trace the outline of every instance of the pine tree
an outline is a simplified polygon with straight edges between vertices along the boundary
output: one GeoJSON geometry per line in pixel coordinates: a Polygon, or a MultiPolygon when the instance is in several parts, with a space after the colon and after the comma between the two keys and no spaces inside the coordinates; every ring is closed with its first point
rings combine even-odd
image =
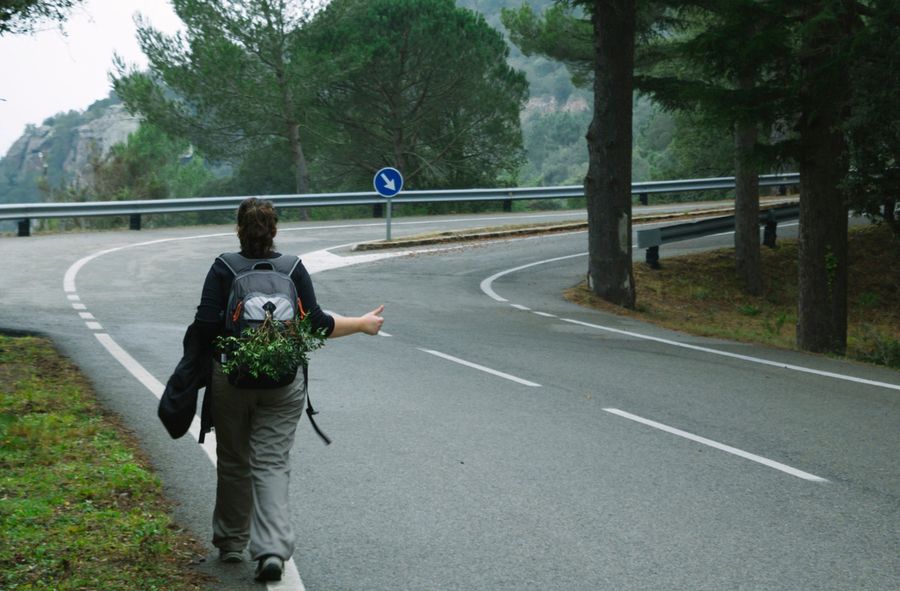
{"type": "Polygon", "coordinates": [[[843,128],[849,114],[850,98],[848,66],[852,39],[860,24],[855,2],[848,0],[801,0],[791,8],[801,24],[799,34],[798,120],[796,126],[798,137],[798,157],[801,181],[797,344],[802,349],[817,352],[843,353],[846,348],[847,318],[848,203],[841,185],[848,169],[848,148],[843,128]]]}
{"type": "Polygon", "coordinates": [[[302,29],[322,3],[316,0],[293,2],[285,0],[173,0],[173,7],[186,26],[184,34],[168,36],[139,20],[138,41],[149,62],[149,72],[130,69],[120,58],[116,58],[116,72],[111,75],[114,89],[132,111],[136,111],[170,135],[187,139],[211,157],[237,159],[250,152],[275,146],[290,153],[297,193],[308,193],[311,187],[303,134],[316,78],[325,69],[310,62],[299,48],[302,29]]]}
{"type": "Polygon", "coordinates": [[[341,73],[319,87],[316,97],[328,139],[320,144],[322,164],[347,183],[370,188],[372,173],[384,166],[394,166],[403,173],[406,188],[458,188],[496,185],[499,176],[513,177],[522,159],[520,112],[527,98],[528,86],[524,75],[507,65],[508,47],[499,32],[489,26],[479,13],[456,7],[452,0],[334,0],[309,26],[308,42],[316,61],[333,60],[341,73]]]}
{"type": "Polygon", "coordinates": [[[735,264],[746,292],[758,295],[762,290],[759,231],[759,172],[762,164],[758,148],[761,132],[768,131],[779,115],[771,99],[779,92],[783,76],[778,67],[787,40],[782,17],[767,3],[754,0],[731,0],[699,3],[684,2],[675,12],[677,25],[669,35],[661,36],[643,47],[640,57],[645,73],[637,77],[636,86],[668,109],[702,113],[705,120],[725,134],[732,136],[736,185],[735,200],[735,264]]]}

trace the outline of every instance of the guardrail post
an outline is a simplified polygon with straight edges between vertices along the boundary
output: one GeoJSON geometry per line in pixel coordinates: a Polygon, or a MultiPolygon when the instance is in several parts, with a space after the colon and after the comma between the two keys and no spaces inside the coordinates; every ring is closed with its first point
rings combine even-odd
{"type": "Polygon", "coordinates": [[[31,220],[28,218],[18,221],[18,237],[26,237],[30,236],[31,220]]]}
{"type": "Polygon", "coordinates": [[[648,194],[646,193],[641,193],[639,196],[639,201],[641,205],[646,206],[648,205],[648,194]]]}
{"type": "Polygon", "coordinates": [[[141,230],[141,214],[130,214],[130,224],[129,226],[131,230],[141,230]]]}
{"type": "Polygon", "coordinates": [[[772,248],[776,248],[776,241],[777,221],[773,213],[769,211],[764,224],[763,241],[763,245],[772,248]]]}
{"type": "Polygon", "coordinates": [[[373,218],[380,218],[384,217],[383,208],[383,204],[379,203],[374,205],[373,206],[373,218]]]}
{"type": "Polygon", "coordinates": [[[646,263],[650,268],[655,269],[660,269],[661,267],[659,260],[659,246],[653,246],[646,249],[645,259],[646,263]]]}
{"type": "Polygon", "coordinates": [[[508,199],[502,202],[502,211],[507,213],[512,211],[512,200],[508,199]]]}

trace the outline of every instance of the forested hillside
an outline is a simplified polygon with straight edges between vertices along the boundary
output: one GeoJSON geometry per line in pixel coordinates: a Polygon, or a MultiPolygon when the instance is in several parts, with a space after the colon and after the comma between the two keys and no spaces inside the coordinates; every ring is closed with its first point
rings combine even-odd
{"type": "MultiPolygon", "coordinates": [[[[39,126],[30,126],[0,162],[0,202],[25,202],[52,199],[82,199],[101,198],[93,189],[109,188],[109,183],[94,186],[95,170],[114,142],[121,142],[137,128],[137,121],[125,113],[116,94],[100,99],[84,112],[72,111],[51,116],[39,126]]],[[[525,158],[515,175],[496,180],[494,184],[517,184],[521,186],[580,184],[588,165],[584,137],[590,119],[591,91],[573,86],[567,68],[558,62],[537,55],[525,56],[509,42],[509,65],[525,73],[528,83],[528,99],[520,114],[525,158]]],[[[697,154],[685,159],[686,151],[722,144],[711,137],[685,146],[673,141],[676,122],[671,116],[661,113],[643,98],[635,102],[635,123],[634,181],[681,176],[727,175],[729,163],[714,155],[701,161],[709,163],[706,170],[696,170],[697,154]]],[[[457,6],[481,12],[488,24],[509,39],[500,19],[501,8],[520,8],[523,0],[457,0],[457,6]]],[[[259,192],[286,190],[270,179],[248,178],[232,185],[215,181],[205,192],[259,192]]],[[[146,194],[118,191],[116,198],[163,196],[185,196],[184,191],[197,189],[202,184],[194,173],[193,182],[146,194]]],[[[340,190],[344,188],[323,175],[314,186],[315,191],[340,190]]],[[[527,2],[538,13],[552,4],[552,0],[527,2]]],[[[187,147],[171,144],[171,156],[178,160],[187,147]]],[[[261,157],[271,168],[273,159],[261,157]]],[[[257,163],[246,167],[259,170],[257,163]]],[[[206,180],[214,181],[212,174],[206,180]]]]}

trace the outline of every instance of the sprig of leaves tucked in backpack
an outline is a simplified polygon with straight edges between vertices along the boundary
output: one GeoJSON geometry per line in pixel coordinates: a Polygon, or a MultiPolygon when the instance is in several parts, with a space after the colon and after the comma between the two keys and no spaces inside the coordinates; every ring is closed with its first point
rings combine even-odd
{"type": "Polygon", "coordinates": [[[324,346],[327,336],[326,329],[313,330],[309,317],[299,318],[286,322],[277,321],[269,315],[259,326],[245,329],[241,336],[218,336],[215,343],[219,349],[228,353],[226,361],[221,365],[225,375],[239,370],[246,371],[255,378],[265,375],[274,378],[278,378],[309,362],[309,353],[324,346]]]}

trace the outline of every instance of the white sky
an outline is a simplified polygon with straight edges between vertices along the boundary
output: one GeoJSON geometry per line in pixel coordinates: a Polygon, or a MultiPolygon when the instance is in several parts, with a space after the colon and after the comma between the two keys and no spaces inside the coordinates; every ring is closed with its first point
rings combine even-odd
{"type": "Polygon", "coordinates": [[[137,45],[133,16],[138,12],[144,15],[154,27],[170,34],[183,27],[167,0],[83,0],[64,24],[65,36],[56,26],[32,35],[0,35],[0,148],[0,157],[4,156],[13,142],[21,136],[28,123],[39,125],[47,118],[61,112],[86,109],[90,104],[107,96],[111,88],[108,78],[114,51],[122,55],[129,64],[146,65],[146,60],[137,45]]]}

